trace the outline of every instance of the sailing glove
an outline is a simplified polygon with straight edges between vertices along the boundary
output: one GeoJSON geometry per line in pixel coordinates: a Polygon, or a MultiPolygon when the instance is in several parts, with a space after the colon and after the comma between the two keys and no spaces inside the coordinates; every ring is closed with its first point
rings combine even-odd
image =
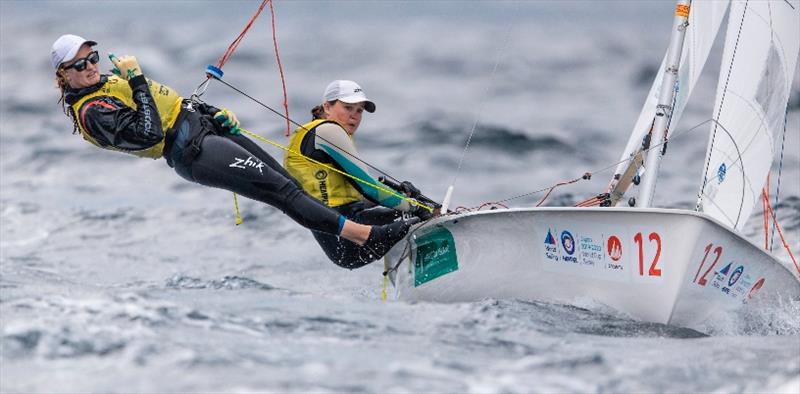
{"type": "Polygon", "coordinates": [[[241,134],[239,121],[235,115],[230,111],[226,108],[224,108],[214,114],[214,119],[221,124],[222,127],[227,128],[229,133],[233,135],[237,135],[241,134]]]}
{"type": "Polygon", "coordinates": [[[434,216],[433,212],[428,210],[421,206],[414,204],[413,203],[410,213],[418,218],[423,221],[426,221],[430,219],[434,216]]]}
{"type": "Polygon", "coordinates": [[[412,198],[417,198],[421,195],[421,191],[410,182],[408,181],[404,181],[400,183],[400,191],[412,198]]]}
{"type": "Polygon", "coordinates": [[[134,56],[126,56],[118,57],[113,54],[109,54],[109,58],[114,66],[111,72],[120,77],[126,80],[130,80],[135,77],[142,75],[142,70],[134,56]]]}

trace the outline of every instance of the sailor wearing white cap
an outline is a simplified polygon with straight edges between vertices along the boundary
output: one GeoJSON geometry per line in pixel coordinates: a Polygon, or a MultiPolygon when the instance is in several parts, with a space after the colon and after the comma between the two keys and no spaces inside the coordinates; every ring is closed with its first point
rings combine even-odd
{"type": "MultiPolygon", "coordinates": [[[[284,159],[284,166],[290,174],[300,182],[306,192],[339,212],[349,219],[366,224],[382,224],[391,223],[405,212],[409,212],[423,219],[430,218],[428,211],[383,190],[370,186],[380,184],[371,176],[365,163],[359,159],[353,137],[361,123],[363,112],[374,112],[376,107],[359,84],[350,80],[336,80],[327,85],[322,96],[323,102],[311,110],[313,120],[293,131],[284,159]],[[318,163],[331,165],[356,178],[366,182],[361,182],[340,173],[333,171],[318,163]]],[[[329,258],[340,266],[352,269],[364,266],[378,257],[368,249],[323,233],[313,232],[314,236],[329,258]]],[[[422,193],[408,181],[401,183],[401,191],[412,198],[418,198],[422,193]]]]}

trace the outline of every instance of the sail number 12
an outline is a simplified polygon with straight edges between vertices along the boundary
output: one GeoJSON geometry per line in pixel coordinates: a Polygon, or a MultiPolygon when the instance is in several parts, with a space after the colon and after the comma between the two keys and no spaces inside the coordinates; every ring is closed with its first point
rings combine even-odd
{"type": "MultiPolygon", "coordinates": [[[[648,236],[648,240],[651,242],[655,242],[656,251],[647,271],[647,276],[656,277],[660,277],[662,273],[661,269],[657,267],[661,252],[661,238],[659,234],[655,232],[651,232],[648,236]]],[[[634,241],[636,242],[638,247],[639,275],[641,276],[645,276],[645,264],[644,241],[642,233],[638,232],[634,237],[634,241]]]]}
{"type": "Polygon", "coordinates": [[[721,256],[723,248],[720,245],[713,249],[713,243],[709,243],[706,247],[704,256],[701,262],[693,281],[699,285],[704,287],[707,283],[707,277],[719,260],[721,256]],[[708,258],[712,248],[715,256],[712,263],[708,267],[704,274],[698,278],[702,269],[708,258]]]}

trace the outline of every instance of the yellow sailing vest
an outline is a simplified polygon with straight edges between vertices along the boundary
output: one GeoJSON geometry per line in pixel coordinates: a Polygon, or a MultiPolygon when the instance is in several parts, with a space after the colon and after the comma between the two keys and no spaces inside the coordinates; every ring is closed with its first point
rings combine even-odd
{"type": "MultiPolygon", "coordinates": [[[[131,151],[119,149],[109,146],[102,146],[84,129],[79,111],[81,107],[87,100],[99,96],[111,96],[121,101],[130,108],[136,109],[137,107],[132,97],[132,90],[127,81],[112,74],[101,88],[81,98],[71,106],[81,133],[85,140],[100,148],[128,153],[141,157],[146,157],[157,159],[163,155],[164,139],[150,148],[136,151],[131,151]]],[[[167,86],[148,79],[149,88],[161,119],[161,124],[164,135],[174,124],[180,111],[183,98],[172,89],[167,86]]]]}
{"type": "Polygon", "coordinates": [[[341,174],[330,170],[311,161],[301,154],[301,145],[304,138],[308,133],[324,123],[338,123],[332,120],[318,119],[308,123],[297,129],[292,134],[288,148],[285,152],[284,167],[293,177],[299,181],[306,192],[330,207],[336,207],[362,200],[362,195],[350,182],[348,178],[341,174]]]}

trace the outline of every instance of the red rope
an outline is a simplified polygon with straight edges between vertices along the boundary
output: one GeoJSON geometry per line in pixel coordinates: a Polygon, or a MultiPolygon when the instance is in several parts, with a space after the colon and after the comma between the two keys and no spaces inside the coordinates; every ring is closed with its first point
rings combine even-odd
{"type": "Polygon", "coordinates": [[[498,202],[485,202],[478,206],[479,207],[475,210],[479,211],[483,208],[487,206],[491,207],[495,206],[494,207],[498,206],[504,208],[504,209],[508,209],[508,206],[498,202]]]}
{"type": "Polygon", "coordinates": [[[284,73],[279,53],[276,35],[276,30],[275,15],[272,2],[271,0],[266,0],[269,4],[271,16],[272,30],[273,44],[281,79],[284,103],[283,103],[287,127],[285,136],[289,136],[291,132],[291,127],[288,109],[288,98],[285,80],[284,73]]]}
{"type": "Polygon", "coordinates": [[[776,228],[777,229],[784,247],[787,251],[798,273],[800,273],[800,265],[797,261],[790,248],[784,236],[781,228],[777,220],[777,218],[769,202],[768,196],[765,190],[762,189],[762,198],[765,203],[770,215],[772,218],[776,228]]]}
{"type": "Polygon", "coordinates": [[[263,0],[260,6],[257,11],[250,20],[244,29],[234,41],[230,45],[222,57],[218,60],[217,64],[217,68],[222,69],[222,68],[236,49],[254,22],[263,10],[267,3],[271,3],[271,0],[263,0]]]}
{"type": "Polygon", "coordinates": [[[579,181],[583,178],[577,178],[570,181],[566,181],[564,182],[558,183],[549,188],[547,192],[543,198],[534,206],[538,207],[541,206],[544,202],[549,196],[554,189],[560,186],[571,184],[579,181]]]}
{"type": "Polygon", "coordinates": [[[605,199],[596,196],[579,202],[574,206],[577,207],[587,207],[600,205],[604,200],[605,199]]]}
{"type": "MultiPolygon", "coordinates": [[[[291,126],[288,108],[288,97],[285,80],[284,72],[280,58],[276,33],[276,25],[274,8],[271,0],[263,0],[256,12],[251,18],[243,30],[229,46],[225,53],[220,58],[217,63],[217,68],[221,69],[226,63],[240,44],[244,37],[267,4],[269,5],[271,16],[272,31],[273,45],[280,74],[282,86],[283,97],[284,101],[283,104],[287,127],[286,136],[290,136],[291,126]]],[[[207,78],[211,78],[210,74],[207,78]]]]}

